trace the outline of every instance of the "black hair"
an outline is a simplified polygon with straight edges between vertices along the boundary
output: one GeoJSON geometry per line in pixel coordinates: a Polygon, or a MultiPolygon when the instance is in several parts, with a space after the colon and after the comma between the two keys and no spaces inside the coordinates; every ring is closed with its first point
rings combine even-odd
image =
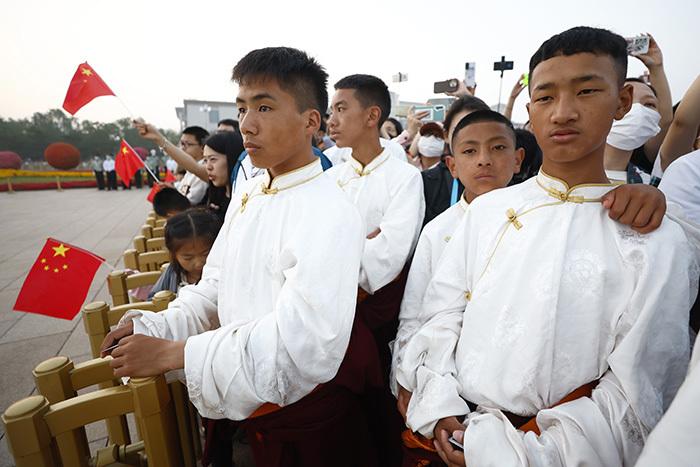
{"type": "Polygon", "coordinates": [[[525,129],[515,129],[516,141],[516,149],[522,148],[525,152],[519,173],[514,175],[509,185],[518,184],[534,176],[538,173],[542,163],[542,152],[537,142],[534,134],[525,129]]]}
{"type": "Polygon", "coordinates": [[[403,127],[401,123],[396,119],[392,117],[390,117],[386,119],[386,120],[392,123],[396,129],[397,131],[397,136],[401,134],[403,131],[403,127]]]}
{"type": "Polygon", "coordinates": [[[631,82],[640,83],[645,85],[649,87],[653,93],[655,97],[658,97],[658,94],[655,88],[650,84],[640,78],[634,77],[628,77],[625,79],[625,83],[631,82]]]}
{"type": "Polygon", "coordinates": [[[200,146],[204,146],[204,140],[209,136],[209,132],[203,128],[199,126],[190,126],[185,128],[182,132],[182,134],[188,134],[194,136],[200,146]]]}
{"type": "Polygon", "coordinates": [[[240,131],[239,122],[233,119],[224,119],[220,121],[219,121],[217,125],[217,127],[221,125],[223,125],[230,126],[234,128],[234,131],[238,132],[240,131]]]}
{"type": "Polygon", "coordinates": [[[323,116],[327,110],[328,104],[327,84],[328,76],[325,70],[316,60],[300,50],[287,47],[269,47],[251,51],[234,66],[232,74],[232,81],[244,85],[249,82],[261,79],[273,78],[282,89],[290,93],[295,99],[299,112],[303,112],[309,109],[316,109],[323,116]]]}
{"type": "MultiPolygon", "coordinates": [[[[231,175],[235,165],[240,155],[244,150],[242,138],[238,132],[223,131],[214,134],[206,140],[205,145],[217,152],[226,156],[227,168],[227,185],[230,185],[231,175]]],[[[207,195],[207,206],[217,206],[217,215],[222,221],[230,199],[226,195],[226,186],[220,187],[215,187],[210,180],[207,195]]]]}
{"type": "Polygon", "coordinates": [[[451,126],[456,115],[461,112],[464,111],[490,110],[489,106],[481,99],[471,95],[465,95],[455,100],[450,106],[447,112],[443,123],[443,127],[445,132],[445,138],[447,138],[447,134],[451,126]]]}
{"type": "Polygon", "coordinates": [[[498,112],[488,109],[490,110],[478,110],[471,113],[460,120],[453,131],[452,138],[452,142],[457,137],[458,133],[466,127],[473,124],[485,122],[493,122],[500,123],[509,129],[515,145],[517,138],[513,123],[507,118],[498,112]]]}
{"type": "Polygon", "coordinates": [[[375,106],[379,107],[381,113],[378,125],[379,128],[389,117],[391,110],[391,96],[385,83],[379,78],[371,75],[361,74],[355,74],[343,78],[336,83],[334,87],[336,90],[343,89],[352,89],[357,100],[366,108],[371,106],[375,106]]]}
{"type": "Polygon", "coordinates": [[[624,83],[627,71],[627,46],[626,41],[623,37],[608,30],[583,26],[578,26],[553,36],[544,42],[532,56],[529,63],[529,76],[533,77],[533,72],[537,65],[544,61],[557,56],[569,56],[582,53],[590,53],[601,56],[606,54],[614,61],[620,87],[624,83]]]}
{"type": "Polygon", "coordinates": [[[164,238],[166,247],[170,253],[171,259],[170,264],[178,278],[178,282],[182,281],[182,276],[184,271],[176,259],[176,253],[183,244],[196,239],[203,239],[212,245],[221,227],[221,223],[217,216],[205,209],[197,208],[193,208],[178,214],[169,219],[166,224],[164,231],[164,238]]]}
{"type": "Polygon", "coordinates": [[[154,211],[161,217],[166,217],[169,213],[176,212],[183,212],[191,207],[190,201],[183,195],[174,188],[164,187],[154,195],[153,202],[154,211]]]}

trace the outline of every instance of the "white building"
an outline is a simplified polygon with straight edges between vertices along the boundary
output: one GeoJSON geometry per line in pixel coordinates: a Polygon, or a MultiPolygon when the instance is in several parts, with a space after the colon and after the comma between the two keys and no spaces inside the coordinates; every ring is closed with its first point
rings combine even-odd
{"type": "Polygon", "coordinates": [[[211,132],[215,131],[219,121],[228,118],[238,121],[237,108],[234,102],[209,101],[189,99],[184,99],[182,107],[175,107],[177,116],[180,122],[180,130],[190,126],[200,126],[211,132]]]}

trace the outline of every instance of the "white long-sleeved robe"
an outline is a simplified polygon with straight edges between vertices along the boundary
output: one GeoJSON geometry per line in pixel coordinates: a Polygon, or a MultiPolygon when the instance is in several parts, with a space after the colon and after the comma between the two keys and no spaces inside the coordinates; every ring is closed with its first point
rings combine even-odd
{"type": "Polygon", "coordinates": [[[693,355],[687,376],[668,410],[651,433],[638,462],[635,467],[653,467],[666,465],[676,467],[696,467],[700,462],[700,350],[699,341],[696,339],[693,355]]]}
{"type": "Polygon", "coordinates": [[[134,319],[134,331],[172,340],[186,340],[184,369],[190,398],[202,415],[211,418],[244,419],[266,402],[284,406],[299,400],[319,385],[334,378],[345,355],[353,323],[363,236],[361,219],[356,209],[337,188],[336,182],[323,172],[319,160],[295,171],[271,179],[268,175],[248,181],[231,201],[224,224],[210,252],[199,284],[182,288],[176,300],[162,313],[139,312],[134,319]],[[262,187],[269,187],[273,192],[264,193],[262,187]]]}
{"type": "Polygon", "coordinates": [[[393,281],[402,271],[414,249],[420,232],[425,211],[425,205],[421,173],[416,168],[391,156],[386,149],[365,167],[352,157],[348,161],[328,170],[329,175],[336,179],[338,185],[349,197],[351,201],[358,209],[365,223],[365,236],[380,227],[381,231],[375,238],[365,240],[359,276],[359,286],[371,294],[393,281]]]}
{"type": "Polygon", "coordinates": [[[424,299],[424,311],[430,320],[412,340],[406,356],[423,361],[417,372],[417,388],[408,406],[408,426],[430,437],[437,421],[443,417],[468,414],[464,445],[465,460],[470,467],[491,466],[634,465],[648,433],[665,411],[683,379],[688,361],[688,311],[696,294],[698,267],[681,227],[667,218],[658,230],[644,236],[611,220],[599,200],[611,185],[584,185],[569,189],[564,182],[541,173],[536,177],[514,187],[489,193],[474,200],[448,245],[424,299]],[[524,416],[536,415],[542,435],[516,430],[500,410],[524,416]],[[601,379],[591,397],[584,397],[549,409],[577,387],[601,379]],[[471,414],[465,400],[480,406],[471,414]]]}
{"type": "Polygon", "coordinates": [[[390,385],[392,391],[396,397],[398,393],[397,383],[412,392],[415,387],[415,372],[418,365],[418,361],[405,361],[403,357],[405,347],[410,339],[421,326],[423,322],[420,317],[422,301],[429,282],[436,269],[439,260],[454,231],[457,227],[465,214],[468,204],[462,196],[459,202],[450,207],[426,225],[421,232],[410,267],[399,316],[400,321],[396,338],[392,345],[392,363],[390,385]]]}

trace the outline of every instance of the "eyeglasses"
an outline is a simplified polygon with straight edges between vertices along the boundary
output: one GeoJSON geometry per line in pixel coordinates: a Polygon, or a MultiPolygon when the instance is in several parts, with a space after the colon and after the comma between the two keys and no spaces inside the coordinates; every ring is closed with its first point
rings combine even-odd
{"type": "Polygon", "coordinates": [[[186,149],[193,146],[199,146],[199,144],[197,143],[192,143],[185,141],[180,141],[179,144],[180,147],[184,149],[186,149]]]}

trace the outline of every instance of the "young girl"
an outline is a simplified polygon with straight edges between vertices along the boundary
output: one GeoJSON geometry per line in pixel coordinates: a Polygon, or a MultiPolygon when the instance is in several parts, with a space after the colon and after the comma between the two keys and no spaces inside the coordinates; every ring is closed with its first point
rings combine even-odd
{"type": "Polygon", "coordinates": [[[150,292],[149,299],[158,292],[162,290],[169,290],[177,293],[180,288],[186,285],[195,284],[200,280],[203,267],[210,249],[221,227],[221,223],[216,215],[204,209],[190,209],[168,219],[164,233],[166,246],[170,253],[171,259],[167,269],[161,276],[150,292]]]}
{"type": "Polygon", "coordinates": [[[231,195],[231,173],[239,156],[244,150],[241,135],[236,132],[223,131],[210,136],[205,143],[203,157],[209,182],[209,186],[207,194],[207,207],[213,211],[219,218],[223,222],[231,195]]]}

